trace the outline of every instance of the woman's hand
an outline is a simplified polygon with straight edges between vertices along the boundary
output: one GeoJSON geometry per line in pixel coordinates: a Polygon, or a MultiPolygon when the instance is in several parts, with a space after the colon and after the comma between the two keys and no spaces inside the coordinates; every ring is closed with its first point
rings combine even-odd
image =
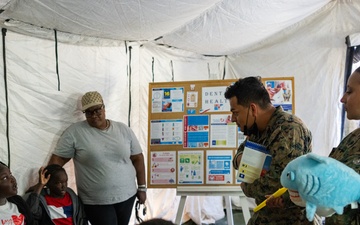
{"type": "Polygon", "coordinates": [[[147,192],[138,190],[137,193],[137,197],[138,199],[140,204],[144,204],[146,200],[146,196],[147,198],[146,193],[147,192]]]}

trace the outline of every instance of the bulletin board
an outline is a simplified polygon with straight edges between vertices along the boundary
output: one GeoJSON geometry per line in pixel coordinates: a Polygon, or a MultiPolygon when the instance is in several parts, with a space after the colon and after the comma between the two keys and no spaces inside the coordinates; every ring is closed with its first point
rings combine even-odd
{"type": "MultiPolygon", "coordinates": [[[[236,179],[236,172],[232,166],[232,160],[239,145],[246,139],[235,123],[231,122],[230,102],[224,96],[227,87],[238,80],[237,79],[227,80],[185,81],[181,82],[158,82],[149,84],[148,131],[147,184],[148,188],[175,188],[183,186],[234,186],[240,184],[236,179]]],[[[278,84],[287,86],[288,82],[282,83],[280,81],[290,81],[292,86],[288,89],[294,90],[293,79],[289,78],[276,79],[262,79],[268,86],[270,91],[278,92],[278,84]]],[[[291,91],[291,112],[294,113],[293,91],[291,91]]]]}

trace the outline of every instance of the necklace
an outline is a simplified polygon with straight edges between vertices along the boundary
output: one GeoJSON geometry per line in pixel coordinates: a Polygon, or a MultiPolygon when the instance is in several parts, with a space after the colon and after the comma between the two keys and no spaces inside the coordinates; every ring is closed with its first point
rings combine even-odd
{"type": "Polygon", "coordinates": [[[108,120],[106,120],[106,127],[103,129],[101,130],[107,130],[110,126],[110,121],[108,120]]]}

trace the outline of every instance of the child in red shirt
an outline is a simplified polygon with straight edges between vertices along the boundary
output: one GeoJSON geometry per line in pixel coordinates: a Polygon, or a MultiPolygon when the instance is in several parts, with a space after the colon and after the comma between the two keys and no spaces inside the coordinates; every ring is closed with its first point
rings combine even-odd
{"type": "Polygon", "coordinates": [[[39,182],[34,188],[33,193],[30,194],[27,200],[34,215],[36,221],[43,225],[83,225],[88,224],[83,211],[83,206],[80,200],[73,190],[67,187],[67,183],[68,179],[66,171],[59,165],[53,164],[48,166],[45,168],[41,167],[39,171],[39,182]]]}

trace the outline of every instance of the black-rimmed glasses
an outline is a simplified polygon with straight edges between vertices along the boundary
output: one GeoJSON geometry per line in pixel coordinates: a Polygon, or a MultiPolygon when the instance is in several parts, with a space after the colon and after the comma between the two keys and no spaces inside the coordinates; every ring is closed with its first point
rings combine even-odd
{"type": "Polygon", "coordinates": [[[95,114],[97,116],[101,115],[102,111],[102,110],[104,107],[104,105],[101,105],[101,106],[92,110],[87,110],[83,111],[83,112],[87,118],[91,117],[95,114]]]}

